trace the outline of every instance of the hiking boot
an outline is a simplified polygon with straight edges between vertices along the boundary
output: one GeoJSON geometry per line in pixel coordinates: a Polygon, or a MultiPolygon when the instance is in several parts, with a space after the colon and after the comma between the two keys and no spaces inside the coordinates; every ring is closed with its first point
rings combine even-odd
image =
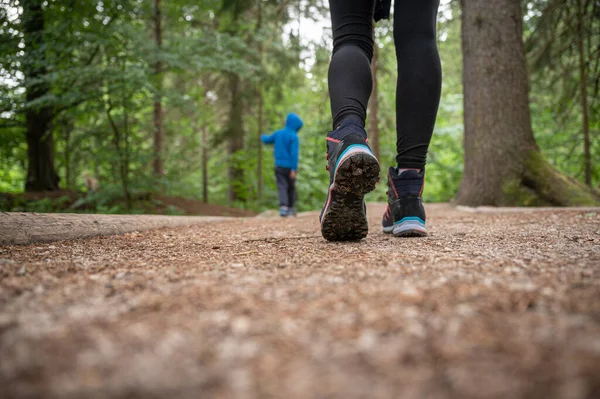
{"type": "Polygon", "coordinates": [[[297,217],[297,210],[296,212],[295,208],[291,207],[288,210],[288,216],[295,217],[297,217]]]}
{"type": "Polygon", "coordinates": [[[328,195],[320,216],[321,231],[324,238],[331,241],[346,241],[359,240],[367,236],[368,228],[364,195],[373,190],[379,178],[380,167],[378,162],[368,146],[366,132],[361,126],[353,123],[349,123],[341,126],[327,135],[327,169],[330,174],[330,183],[328,195]]]}
{"type": "Polygon", "coordinates": [[[286,206],[281,206],[280,209],[280,216],[283,217],[287,217],[289,214],[289,208],[286,206]]]}
{"type": "Polygon", "coordinates": [[[399,175],[396,168],[390,167],[388,175],[388,206],[383,217],[383,232],[389,234],[399,237],[420,237],[428,235],[425,226],[426,215],[421,196],[424,184],[424,168],[419,172],[415,170],[406,170],[399,175]]]}

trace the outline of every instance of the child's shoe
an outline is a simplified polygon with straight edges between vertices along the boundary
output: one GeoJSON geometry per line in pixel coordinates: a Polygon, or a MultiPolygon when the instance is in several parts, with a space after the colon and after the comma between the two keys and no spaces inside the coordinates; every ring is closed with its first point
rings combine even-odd
{"type": "Polygon", "coordinates": [[[421,196],[424,184],[424,170],[419,171],[413,170],[406,170],[399,175],[396,168],[390,166],[388,177],[388,206],[383,217],[383,232],[389,234],[399,237],[418,237],[427,235],[427,231],[425,227],[426,216],[421,196]]]}
{"type": "Polygon", "coordinates": [[[280,216],[283,217],[287,217],[289,214],[289,208],[286,206],[281,206],[280,209],[280,216]]]}
{"type": "Polygon", "coordinates": [[[352,123],[346,123],[327,135],[327,155],[328,163],[327,168],[330,173],[330,184],[328,196],[320,216],[321,231],[324,238],[331,241],[338,241],[359,240],[367,236],[368,226],[364,201],[364,195],[374,189],[379,177],[380,168],[379,163],[371,151],[367,143],[367,134],[362,126],[352,123]]]}

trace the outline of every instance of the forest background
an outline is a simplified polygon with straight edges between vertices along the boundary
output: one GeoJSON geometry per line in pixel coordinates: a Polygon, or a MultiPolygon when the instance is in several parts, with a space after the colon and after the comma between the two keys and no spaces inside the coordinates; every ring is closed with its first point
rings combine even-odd
{"type": "MultiPolygon", "coordinates": [[[[299,211],[318,209],[326,197],[328,174],[325,168],[325,134],[332,128],[326,79],[332,40],[327,2],[320,0],[118,0],[0,0],[0,193],[0,210],[124,213],[163,212],[175,214],[191,213],[167,198],[176,197],[255,211],[278,207],[271,149],[260,146],[259,135],[281,128],[287,112],[297,112],[306,124],[300,133],[301,149],[298,177],[299,211]],[[51,195],[29,195],[23,192],[55,192],[51,195]]],[[[535,0],[521,2],[524,49],[528,71],[531,124],[540,152],[558,171],[588,187],[597,188],[600,181],[600,103],[598,96],[600,81],[600,0],[535,0]]],[[[438,42],[443,68],[443,89],[437,122],[428,158],[424,199],[428,202],[450,202],[457,196],[463,175],[464,156],[463,91],[463,48],[461,44],[461,4],[457,1],[442,0],[438,18],[438,42]]],[[[395,158],[395,96],[396,68],[391,21],[380,21],[375,28],[377,47],[372,67],[377,79],[369,109],[368,132],[385,171],[395,158]]],[[[519,196],[516,205],[547,205],[537,197],[519,196]]],[[[380,184],[368,201],[385,201],[385,184],[380,184]]]]}

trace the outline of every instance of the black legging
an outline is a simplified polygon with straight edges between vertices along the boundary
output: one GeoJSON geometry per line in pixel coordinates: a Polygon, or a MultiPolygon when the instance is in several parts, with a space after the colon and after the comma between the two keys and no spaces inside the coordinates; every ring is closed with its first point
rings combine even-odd
{"type": "MultiPolygon", "coordinates": [[[[394,10],[394,36],[398,69],[396,98],[397,136],[397,163],[399,168],[423,168],[435,123],[441,90],[441,66],[436,43],[436,18],[439,0],[396,0],[394,10]]],[[[333,54],[329,69],[329,88],[334,128],[345,118],[351,118],[364,126],[368,101],[372,90],[372,80],[370,64],[373,53],[373,12],[376,0],[330,0],[330,8],[334,43],[333,54]]]]}

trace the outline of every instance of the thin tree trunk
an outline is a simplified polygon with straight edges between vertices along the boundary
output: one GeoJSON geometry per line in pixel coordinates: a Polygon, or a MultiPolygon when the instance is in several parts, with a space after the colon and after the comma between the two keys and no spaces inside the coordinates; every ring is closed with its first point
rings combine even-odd
{"type": "MultiPolygon", "coordinates": [[[[129,99],[127,89],[127,81],[123,79],[123,140],[123,154],[121,163],[123,184],[126,201],[127,209],[131,210],[133,206],[132,199],[129,188],[129,180],[131,144],[130,136],[129,115],[129,99]]],[[[122,76],[126,77],[126,62],[124,59],[123,64],[122,76]]]]}
{"type": "Polygon", "coordinates": [[[579,61],[580,87],[580,102],[582,110],[582,124],[584,140],[584,154],[585,176],[585,184],[592,187],[592,167],[590,145],[589,122],[589,111],[587,101],[587,81],[584,50],[584,43],[583,21],[585,14],[583,0],[578,0],[577,33],[577,41],[579,61]]]}
{"type": "MultiPolygon", "coordinates": [[[[26,123],[26,136],[28,164],[25,191],[51,191],[59,189],[59,178],[54,165],[54,155],[53,136],[51,125],[53,114],[50,106],[29,106],[25,113],[26,123]]],[[[44,13],[41,0],[25,0],[21,2],[23,8],[22,21],[26,58],[23,62],[23,70],[26,88],[26,100],[28,104],[48,94],[50,89],[43,79],[46,72],[46,64],[44,37],[44,13]]]]}
{"type": "Polygon", "coordinates": [[[113,143],[118,154],[119,158],[119,164],[118,169],[121,183],[126,202],[128,209],[132,208],[131,207],[131,196],[129,191],[128,178],[128,167],[126,164],[127,160],[125,156],[125,152],[123,148],[123,138],[121,137],[121,133],[116,123],[112,117],[112,106],[109,99],[109,104],[106,110],[107,117],[113,131],[113,143]]]}
{"type": "MultiPolygon", "coordinates": [[[[263,133],[263,102],[262,79],[259,79],[258,84],[258,121],[257,144],[257,199],[259,203],[261,202],[263,193],[262,158],[262,149],[261,136],[263,133]]],[[[259,32],[262,26],[262,1],[258,0],[258,13],[256,31],[259,32]]],[[[259,62],[262,67],[262,60],[263,62],[264,50],[262,40],[259,44],[259,62]]]]}
{"type": "Polygon", "coordinates": [[[379,109],[378,96],[378,80],[377,76],[378,66],[378,48],[376,42],[373,49],[373,57],[371,63],[371,69],[373,81],[373,86],[369,104],[368,124],[369,142],[371,148],[375,156],[379,159],[380,155],[379,119],[378,114],[379,109]]]}
{"type": "Polygon", "coordinates": [[[461,0],[462,12],[463,77],[464,91],[464,141],[465,153],[463,178],[457,197],[457,203],[471,206],[486,205],[515,205],[524,204],[579,205],[596,204],[600,196],[583,185],[559,173],[543,158],[535,142],[531,125],[528,92],[528,80],[522,34],[521,0],[461,0]]]}
{"type": "MultiPolygon", "coordinates": [[[[164,173],[163,161],[162,156],[164,144],[163,118],[162,99],[163,80],[162,73],[163,66],[159,60],[156,60],[153,66],[153,72],[155,79],[155,87],[156,91],[154,99],[153,110],[154,140],[154,156],[153,171],[156,176],[162,176],[164,173]]],[[[154,0],[153,19],[153,34],[155,43],[157,50],[157,56],[160,57],[160,52],[162,45],[162,33],[160,0],[154,0]]]]}
{"type": "Polygon", "coordinates": [[[208,153],[207,130],[207,126],[205,123],[202,127],[202,188],[202,197],[204,203],[208,203],[208,153]]]}
{"type": "Polygon", "coordinates": [[[244,168],[239,164],[239,160],[235,159],[239,152],[243,147],[243,139],[244,135],[243,122],[243,105],[241,97],[241,81],[239,75],[231,73],[229,79],[230,101],[229,125],[227,130],[229,162],[228,173],[229,183],[228,196],[229,202],[244,201],[244,168]]]}
{"type": "Polygon", "coordinates": [[[257,145],[257,150],[258,148],[257,157],[257,199],[259,202],[262,200],[263,190],[263,184],[262,167],[263,163],[262,150],[261,136],[264,130],[263,115],[263,102],[262,87],[259,87],[258,98],[258,122],[257,145]]]}
{"type": "MultiPolygon", "coordinates": [[[[127,86],[127,80],[125,79],[126,65],[124,60],[121,64],[121,58],[117,56],[117,65],[121,68],[122,84],[122,93],[123,121],[123,131],[120,130],[112,115],[113,107],[111,94],[106,87],[104,91],[106,100],[105,109],[108,121],[113,131],[113,142],[119,159],[118,166],[118,173],[120,176],[120,182],[122,186],[123,192],[126,202],[127,209],[132,209],[132,198],[129,189],[129,149],[128,138],[129,134],[127,86]]],[[[116,174],[113,168],[113,174],[116,174]]]]}
{"type": "Polygon", "coordinates": [[[71,170],[71,141],[70,143],[71,136],[71,132],[73,127],[68,118],[63,125],[64,139],[64,144],[65,148],[64,152],[65,172],[65,184],[67,189],[70,189],[72,187],[72,183],[71,179],[72,175],[71,170]]]}

